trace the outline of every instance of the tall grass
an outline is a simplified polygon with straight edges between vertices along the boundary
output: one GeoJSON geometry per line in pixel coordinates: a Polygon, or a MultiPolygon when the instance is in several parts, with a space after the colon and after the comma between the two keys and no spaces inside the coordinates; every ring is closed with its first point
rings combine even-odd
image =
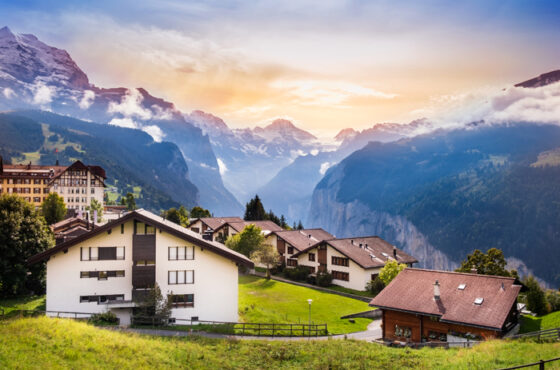
{"type": "MultiPolygon", "coordinates": [[[[252,369],[278,368],[325,369],[329,368],[352,369],[400,369],[411,368],[434,369],[491,369],[516,365],[554,357],[560,353],[560,343],[550,344],[541,344],[526,342],[508,342],[494,341],[482,344],[472,349],[426,349],[418,350],[391,348],[369,343],[347,340],[304,341],[284,342],[249,341],[211,339],[199,337],[179,338],[163,338],[124,333],[96,328],[85,323],[64,319],[51,319],[43,317],[7,321],[0,324],[0,368],[194,368],[227,369],[237,368],[252,369]]],[[[553,363],[550,368],[558,368],[560,364],[553,363]]]]}

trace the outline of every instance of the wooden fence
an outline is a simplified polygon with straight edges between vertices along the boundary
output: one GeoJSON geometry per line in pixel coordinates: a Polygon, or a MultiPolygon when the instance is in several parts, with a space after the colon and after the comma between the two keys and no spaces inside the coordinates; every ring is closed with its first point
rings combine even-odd
{"type": "MultiPolygon", "coordinates": [[[[329,334],[327,324],[274,323],[253,323],[231,322],[178,319],[171,318],[168,325],[164,325],[171,330],[174,326],[178,329],[199,330],[206,330],[226,334],[246,336],[296,337],[316,337],[329,334]]],[[[154,317],[144,317],[134,316],[132,319],[132,325],[142,325],[161,326],[165,324],[162,318],[154,317]]]]}
{"type": "Polygon", "coordinates": [[[555,328],[538,331],[520,334],[515,335],[508,338],[509,339],[516,339],[527,338],[536,339],[539,341],[551,341],[560,340],[560,326],[559,328],[555,328]]]}
{"type": "Polygon", "coordinates": [[[544,370],[545,368],[545,364],[548,363],[560,360],[560,357],[556,358],[555,358],[547,360],[541,360],[537,362],[511,367],[500,369],[503,370],[509,370],[525,368],[535,366],[539,366],[539,370],[544,370]]]}

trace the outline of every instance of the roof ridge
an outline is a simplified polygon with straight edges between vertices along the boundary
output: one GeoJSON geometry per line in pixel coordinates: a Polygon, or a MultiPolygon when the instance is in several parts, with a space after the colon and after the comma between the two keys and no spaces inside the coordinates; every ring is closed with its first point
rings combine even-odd
{"type": "Polygon", "coordinates": [[[476,276],[495,278],[502,279],[508,279],[516,281],[514,277],[509,277],[497,275],[492,275],[482,274],[476,273],[476,274],[465,272],[450,271],[442,270],[434,270],[422,268],[418,268],[408,267],[404,270],[415,270],[428,272],[432,273],[436,272],[437,273],[455,274],[459,275],[476,276]]]}

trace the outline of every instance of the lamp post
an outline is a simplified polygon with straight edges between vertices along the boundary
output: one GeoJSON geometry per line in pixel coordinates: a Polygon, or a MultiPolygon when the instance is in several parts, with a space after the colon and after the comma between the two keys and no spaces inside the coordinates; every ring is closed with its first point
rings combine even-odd
{"type": "Polygon", "coordinates": [[[310,336],[311,324],[311,305],[313,300],[312,299],[308,299],[307,302],[308,302],[309,310],[309,323],[308,332],[308,336],[310,336]]]}

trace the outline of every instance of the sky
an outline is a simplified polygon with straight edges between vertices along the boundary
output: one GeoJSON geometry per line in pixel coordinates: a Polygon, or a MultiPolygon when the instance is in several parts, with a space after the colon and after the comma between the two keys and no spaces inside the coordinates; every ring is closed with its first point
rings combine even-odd
{"type": "Polygon", "coordinates": [[[196,1],[147,0],[139,1],[0,1],[0,26],[9,26],[14,32],[34,34],[48,44],[67,50],[95,85],[102,87],[144,87],[153,95],[169,100],[184,112],[200,109],[223,118],[230,127],[251,127],[264,124],[278,117],[291,119],[299,126],[320,135],[332,135],[346,127],[363,129],[381,122],[408,122],[434,111],[433,106],[476,91],[492,88],[501,89],[560,67],[560,2],[535,0],[409,1],[310,1],[306,0],[196,1]]]}

